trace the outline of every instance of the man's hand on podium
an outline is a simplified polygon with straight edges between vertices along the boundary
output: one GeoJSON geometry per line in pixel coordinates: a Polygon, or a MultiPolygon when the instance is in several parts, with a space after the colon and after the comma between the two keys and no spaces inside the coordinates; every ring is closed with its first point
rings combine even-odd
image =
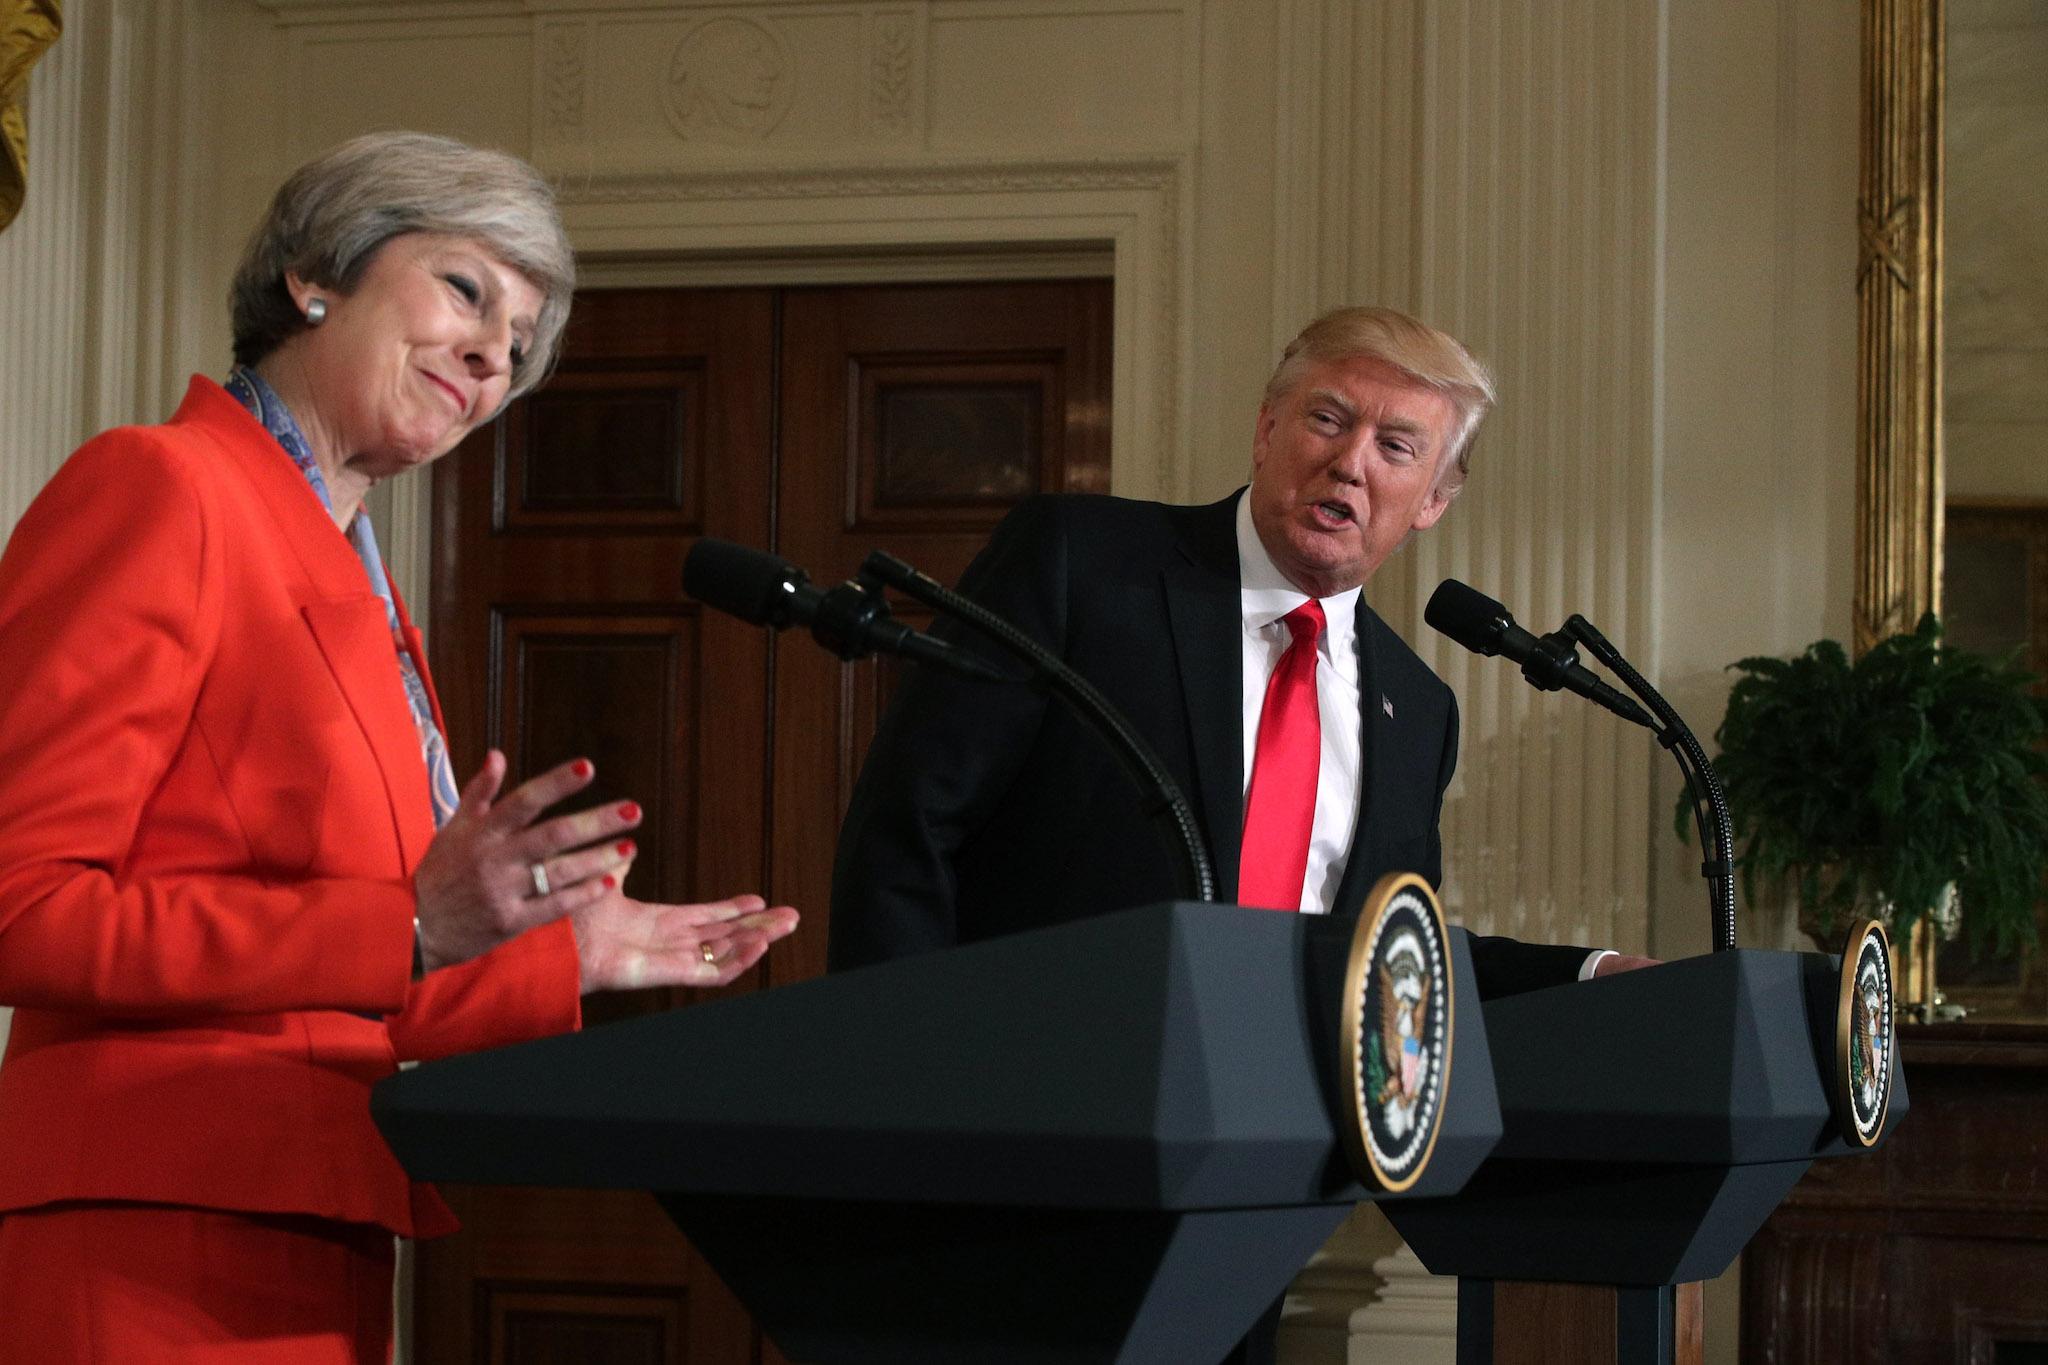
{"type": "Polygon", "coordinates": [[[1624,954],[1616,952],[1603,957],[1595,967],[1593,974],[1596,978],[1652,966],[1659,965],[1661,960],[1649,957],[1624,954]]]}

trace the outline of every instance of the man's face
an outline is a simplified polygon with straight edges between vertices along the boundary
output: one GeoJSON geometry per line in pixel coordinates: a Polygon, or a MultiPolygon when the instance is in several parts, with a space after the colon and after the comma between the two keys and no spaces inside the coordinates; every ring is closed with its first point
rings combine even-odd
{"type": "Polygon", "coordinates": [[[1448,506],[1451,495],[1438,489],[1436,475],[1456,419],[1452,401],[1384,362],[1364,357],[1313,364],[1287,394],[1261,408],[1253,451],[1254,471],[1249,495],[1253,524],[1274,565],[1298,588],[1314,597],[1327,597],[1364,583],[1410,531],[1432,527],[1448,506]]]}

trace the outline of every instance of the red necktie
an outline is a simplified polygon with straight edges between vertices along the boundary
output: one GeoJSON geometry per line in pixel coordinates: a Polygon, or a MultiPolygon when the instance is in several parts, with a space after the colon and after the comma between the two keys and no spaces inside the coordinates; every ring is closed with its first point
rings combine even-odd
{"type": "Polygon", "coordinates": [[[1321,749],[1316,677],[1318,642],[1326,623],[1321,605],[1313,598],[1281,619],[1293,636],[1269,683],[1261,714],[1246,805],[1241,848],[1238,899],[1239,904],[1295,911],[1301,906],[1315,808],[1321,749]]]}

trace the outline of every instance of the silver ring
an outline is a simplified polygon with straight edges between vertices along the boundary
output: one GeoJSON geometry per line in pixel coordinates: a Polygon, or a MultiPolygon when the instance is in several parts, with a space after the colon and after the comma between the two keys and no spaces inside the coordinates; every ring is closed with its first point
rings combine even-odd
{"type": "Polygon", "coordinates": [[[550,882],[543,862],[536,861],[530,865],[529,872],[534,896],[539,897],[548,896],[551,892],[550,882]]]}

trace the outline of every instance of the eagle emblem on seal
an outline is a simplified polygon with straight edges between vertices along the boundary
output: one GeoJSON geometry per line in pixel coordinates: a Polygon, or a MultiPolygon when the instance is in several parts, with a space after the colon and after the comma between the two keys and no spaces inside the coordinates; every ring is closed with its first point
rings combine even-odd
{"type": "Polygon", "coordinates": [[[1887,1071],[1884,1053],[1884,1043],[1878,1023],[1883,1011],[1879,986],[1873,978],[1860,981],[1852,999],[1850,1047],[1850,1082],[1855,1095],[1857,1110],[1865,1112],[1874,1110],[1878,1104],[1880,1079],[1887,1071]]]}
{"type": "Polygon", "coordinates": [[[1424,965],[1420,944],[1406,932],[1399,934],[1377,967],[1380,987],[1377,1048],[1380,1073],[1375,1094],[1389,1132],[1396,1138],[1404,1137],[1415,1125],[1424,1080],[1429,1072],[1429,1044],[1426,1034],[1425,1012],[1430,998],[1431,975],[1424,965]]]}

